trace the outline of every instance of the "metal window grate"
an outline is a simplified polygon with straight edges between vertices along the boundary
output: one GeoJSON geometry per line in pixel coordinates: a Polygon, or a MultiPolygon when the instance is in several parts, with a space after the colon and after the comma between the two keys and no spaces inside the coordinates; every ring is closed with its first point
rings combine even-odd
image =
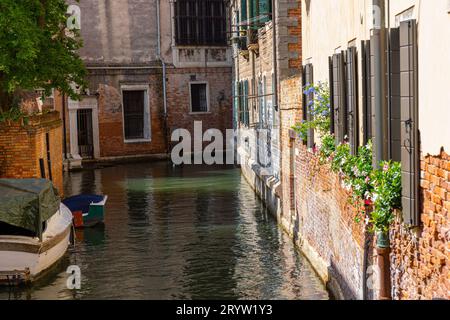
{"type": "Polygon", "coordinates": [[[92,114],[92,109],[78,109],[77,114],[78,140],[79,153],[81,157],[86,158],[93,158],[93,137],[92,114]]]}
{"type": "Polygon", "coordinates": [[[223,0],[177,0],[175,4],[176,45],[204,45],[227,46],[226,35],[226,15],[225,4],[223,0]]]}
{"type": "Polygon", "coordinates": [[[191,100],[192,112],[206,112],[208,111],[207,90],[207,85],[205,84],[191,84],[191,100]]]}
{"type": "Polygon", "coordinates": [[[124,123],[125,139],[128,140],[133,140],[144,139],[144,97],[145,91],[141,90],[137,91],[124,91],[123,94],[124,123]]]}

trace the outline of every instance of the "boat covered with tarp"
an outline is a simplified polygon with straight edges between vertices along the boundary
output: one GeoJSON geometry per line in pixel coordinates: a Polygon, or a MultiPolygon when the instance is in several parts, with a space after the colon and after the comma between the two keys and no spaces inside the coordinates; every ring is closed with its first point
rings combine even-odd
{"type": "Polygon", "coordinates": [[[72,224],[72,215],[70,211],[61,201],[57,190],[51,181],[43,179],[0,179],[0,282],[14,284],[35,280],[58,261],[66,252],[69,244],[72,224]]]}
{"type": "Polygon", "coordinates": [[[72,212],[73,216],[73,221],[75,228],[92,227],[104,223],[105,207],[108,197],[109,196],[103,195],[96,195],[84,194],[67,198],[62,201],[72,212]]]}

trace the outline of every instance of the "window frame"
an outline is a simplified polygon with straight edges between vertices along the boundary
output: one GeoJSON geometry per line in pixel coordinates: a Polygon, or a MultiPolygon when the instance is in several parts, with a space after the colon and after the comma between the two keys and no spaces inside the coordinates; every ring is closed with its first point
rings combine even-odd
{"type": "Polygon", "coordinates": [[[190,109],[189,114],[194,115],[209,114],[211,113],[210,98],[210,93],[209,82],[207,81],[190,81],[189,84],[189,99],[190,109]],[[194,84],[205,84],[206,86],[206,95],[207,111],[193,111],[192,98],[192,85],[196,85],[194,84]]]}
{"type": "Polygon", "coordinates": [[[122,120],[123,140],[125,144],[140,143],[147,143],[152,141],[152,126],[151,121],[150,98],[150,85],[122,85],[120,89],[121,96],[122,110],[122,120]],[[144,115],[143,119],[144,123],[143,134],[144,132],[144,138],[134,139],[126,139],[125,120],[125,115],[124,92],[128,91],[144,91],[144,115]],[[145,137],[147,133],[148,137],[145,137]]]}

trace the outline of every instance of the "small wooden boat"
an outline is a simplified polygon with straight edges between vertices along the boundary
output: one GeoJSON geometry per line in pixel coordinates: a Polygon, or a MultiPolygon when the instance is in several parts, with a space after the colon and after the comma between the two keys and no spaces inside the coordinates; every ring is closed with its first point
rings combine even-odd
{"type": "Polygon", "coordinates": [[[0,179],[0,284],[17,285],[37,280],[43,275],[63,257],[69,247],[72,228],[72,215],[70,211],[65,205],[60,203],[60,199],[56,190],[51,182],[43,179],[0,179]]]}
{"type": "Polygon", "coordinates": [[[105,206],[108,197],[101,195],[77,195],[63,200],[63,202],[71,211],[73,215],[73,220],[75,228],[92,227],[104,221],[105,206]]]}

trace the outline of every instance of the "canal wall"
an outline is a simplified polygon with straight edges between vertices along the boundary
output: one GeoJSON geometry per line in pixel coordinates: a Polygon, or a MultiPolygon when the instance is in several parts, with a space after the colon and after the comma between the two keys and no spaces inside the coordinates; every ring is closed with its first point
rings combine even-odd
{"type": "Polygon", "coordinates": [[[26,121],[0,123],[0,178],[39,178],[44,177],[53,181],[61,196],[63,195],[63,179],[62,158],[63,154],[62,145],[62,122],[58,112],[52,112],[42,115],[32,116],[26,121]],[[41,172],[40,160],[42,159],[44,172],[41,172]]]}
{"type": "MultiPolygon", "coordinates": [[[[339,176],[335,174],[326,166],[320,166],[317,156],[300,141],[296,140],[294,145],[295,151],[295,174],[296,178],[295,191],[295,210],[282,215],[280,220],[283,226],[310,261],[329,289],[334,297],[338,299],[362,299],[364,282],[364,244],[368,240],[363,222],[359,224],[354,221],[355,213],[354,209],[348,200],[350,195],[348,190],[344,187],[339,176]]],[[[371,261],[371,253],[365,256],[371,261]]]]}

